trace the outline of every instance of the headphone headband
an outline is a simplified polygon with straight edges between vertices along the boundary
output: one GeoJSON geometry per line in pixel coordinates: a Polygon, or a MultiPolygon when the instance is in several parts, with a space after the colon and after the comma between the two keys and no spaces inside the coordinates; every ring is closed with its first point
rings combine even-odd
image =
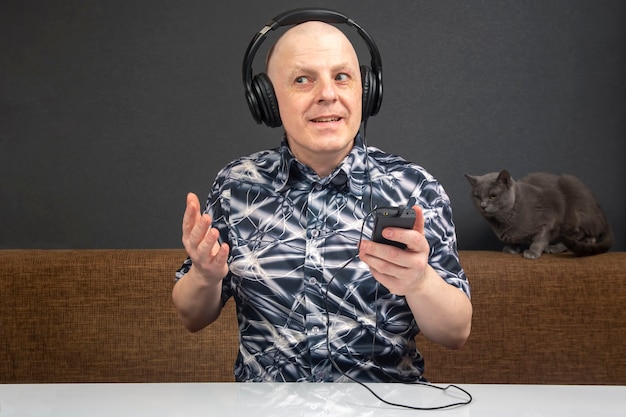
{"type": "Polygon", "coordinates": [[[333,10],[320,8],[321,9],[305,8],[286,11],[274,17],[270,22],[270,26],[273,21],[279,26],[296,25],[307,21],[316,20],[323,21],[327,23],[347,23],[350,19],[345,15],[333,10]]]}
{"type": "Polygon", "coordinates": [[[363,66],[361,68],[363,81],[363,122],[369,117],[378,114],[382,101],[382,60],[377,46],[369,34],[354,21],[345,15],[333,10],[321,8],[303,8],[286,11],[278,15],[268,22],[253,38],[248,46],[244,56],[242,68],[242,77],[247,101],[254,118],[258,123],[264,122],[273,128],[281,125],[280,117],[269,78],[263,73],[253,77],[252,64],[257,51],[269,32],[280,27],[300,24],[309,21],[320,21],[333,24],[346,24],[355,28],[360,36],[365,42],[371,55],[371,69],[363,66]]]}

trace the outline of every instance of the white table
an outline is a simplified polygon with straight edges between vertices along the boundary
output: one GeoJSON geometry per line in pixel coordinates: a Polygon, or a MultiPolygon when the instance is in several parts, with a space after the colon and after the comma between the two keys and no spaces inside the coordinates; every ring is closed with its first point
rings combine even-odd
{"type": "MultiPolygon", "coordinates": [[[[276,383],[249,384],[239,383],[176,383],[166,384],[0,384],[0,417],[29,416],[95,417],[146,416],[154,417],[165,416],[191,417],[196,416],[244,416],[249,417],[278,416],[389,416],[432,415],[437,417],[458,416],[491,417],[516,416],[525,417],[626,416],[626,386],[561,386],[539,385],[460,385],[474,396],[471,404],[441,411],[412,411],[383,404],[375,398],[364,388],[356,384],[276,383]]],[[[465,399],[462,394],[446,393],[432,388],[394,384],[368,384],[380,395],[389,400],[422,407],[438,406],[465,399]]]]}

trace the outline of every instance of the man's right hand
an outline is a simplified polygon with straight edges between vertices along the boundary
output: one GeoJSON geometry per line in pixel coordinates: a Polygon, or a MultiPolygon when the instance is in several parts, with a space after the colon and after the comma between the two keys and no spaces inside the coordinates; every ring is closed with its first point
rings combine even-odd
{"type": "Polygon", "coordinates": [[[187,196],[186,208],[183,219],[182,230],[183,234],[182,241],[188,255],[192,261],[192,268],[198,276],[210,282],[215,283],[223,279],[228,274],[228,266],[227,262],[229,251],[229,246],[225,243],[219,244],[219,231],[211,227],[212,219],[208,214],[201,214],[200,207],[200,203],[197,196],[193,193],[189,193],[187,196]]]}

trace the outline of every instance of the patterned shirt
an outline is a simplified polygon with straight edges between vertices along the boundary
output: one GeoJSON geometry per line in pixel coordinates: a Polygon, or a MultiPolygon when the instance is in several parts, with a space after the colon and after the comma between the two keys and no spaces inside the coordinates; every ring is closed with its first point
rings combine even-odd
{"type": "MultiPolygon", "coordinates": [[[[230,245],[229,273],[223,281],[222,302],[234,296],[240,333],[239,353],[235,365],[236,381],[346,381],[346,375],[363,382],[417,381],[422,379],[424,362],[413,340],[420,330],[404,297],[392,294],[374,279],[367,265],[357,257],[360,238],[370,239],[373,228],[372,208],[387,206],[406,206],[412,197],[423,210],[425,219],[425,234],[430,246],[429,263],[445,281],[470,295],[468,282],[459,261],[450,201],[440,184],[421,167],[372,147],[366,148],[358,135],[352,151],[328,177],[323,178],[294,158],[285,140],[279,148],[259,152],[232,162],[219,172],[208,197],[206,210],[213,218],[222,240],[230,245]]],[[[190,269],[191,262],[188,258],[175,275],[178,280],[190,269]]]]}

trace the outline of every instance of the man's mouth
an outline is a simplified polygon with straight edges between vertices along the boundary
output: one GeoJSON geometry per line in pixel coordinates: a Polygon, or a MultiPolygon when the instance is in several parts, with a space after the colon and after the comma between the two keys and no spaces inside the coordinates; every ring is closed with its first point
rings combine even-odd
{"type": "Polygon", "coordinates": [[[320,118],[312,119],[312,122],[317,123],[325,123],[336,122],[340,120],[340,118],[338,117],[322,117],[320,118]]]}

